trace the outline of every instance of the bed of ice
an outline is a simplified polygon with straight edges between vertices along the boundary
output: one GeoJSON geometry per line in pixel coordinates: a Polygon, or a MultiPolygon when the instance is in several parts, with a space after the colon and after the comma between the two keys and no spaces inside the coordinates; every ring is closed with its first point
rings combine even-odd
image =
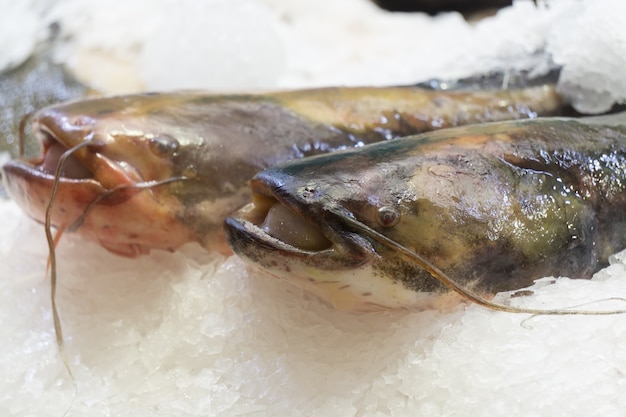
{"type": "MultiPolygon", "coordinates": [[[[626,404],[626,323],[625,316],[532,317],[491,311],[475,305],[461,305],[448,311],[396,312],[357,314],[337,312],[297,288],[253,271],[235,257],[225,258],[190,244],[176,253],[155,252],[140,259],[122,259],[76,236],[66,235],[59,246],[58,300],[73,379],[66,372],[55,342],[45,269],[47,250],[42,227],[24,216],[13,203],[0,200],[0,416],[472,416],[622,416],[626,404]]],[[[564,66],[560,86],[583,109],[597,112],[626,97],[626,78],[622,75],[626,57],[626,9],[622,0],[548,1],[548,8],[535,9],[526,1],[471,26],[455,13],[433,18],[418,14],[387,14],[363,0],[313,0],[219,1],[163,0],[148,2],[0,0],[0,65],[17,64],[45,33],[45,23],[58,18],[65,41],[57,55],[96,87],[110,92],[198,87],[214,90],[247,90],[334,84],[398,84],[433,77],[458,77],[493,68],[524,66],[541,72],[554,63],[564,66]]],[[[545,279],[536,284],[534,295],[512,299],[513,305],[541,308],[565,307],[626,295],[626,252],[591,280],[545,279]]],[[[625,302],[594,302],[589,308],[626,308],[625,302]]]]}

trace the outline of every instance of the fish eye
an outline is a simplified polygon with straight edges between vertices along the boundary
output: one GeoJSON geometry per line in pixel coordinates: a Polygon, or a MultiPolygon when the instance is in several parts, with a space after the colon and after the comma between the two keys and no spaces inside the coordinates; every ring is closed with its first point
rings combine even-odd
{"type": "Polygon", "coordinates": [[[179,142],[174,138],[168,135],[159,135],[154,137],[149,140],[149,147],[152,152],[156,155],[162,157],[166,157],[175,154],[179,147],[179,142]]]}
{"type": "Polygon", "coordinates": [[[384,206],[378,209],[378,216],[377,220],[379,225],[386,228],[389,228],[397,225],[400,219],[400,214],[398,210],[393,207],[388,206],[384,206]]]}

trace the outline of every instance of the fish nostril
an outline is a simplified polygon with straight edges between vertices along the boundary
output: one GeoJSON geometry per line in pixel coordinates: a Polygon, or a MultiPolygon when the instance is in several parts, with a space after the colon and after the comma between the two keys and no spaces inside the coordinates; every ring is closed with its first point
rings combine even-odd
{"type": "Polygon", "coordinates": [[[71,119],[70,124],[74,127],[79,127],[90,126],[94,124],[95,120],[91,117],[83,115],[78,115],[71,119]]]}

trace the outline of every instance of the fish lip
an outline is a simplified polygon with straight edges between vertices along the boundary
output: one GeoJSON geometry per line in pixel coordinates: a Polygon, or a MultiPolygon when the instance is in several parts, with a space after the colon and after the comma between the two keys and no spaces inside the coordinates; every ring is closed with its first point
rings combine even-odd
{"type": "MultiPolygon", "coordinates": [[[[48,183],[52,187],[55,180],[55,175],[39,168],[41,161],[38,165],[35,158],[27,160],[21,159],[12,159],[6,162],[1,168],[3,173],[2,176],[7,182],[11,176],[26,178],[32,178],[41,183],[48,183]],[[35,159],[35,163],[31,162],[35,159]]],[[[88,184],[99,187],[103,192],[106,190],[99,181],[94,178],[75,178],[60,176],[58,182],[65,185],[83,185],[88,184]]]]}
{"type": "MultiPolygon", "coordinates": [[[[278,252],[288,255],[293,258],[306,258],[315,265],[327,269],[344,269],[358,267],[370,261],[376,254],[370,241],[357,234],[346,230],[344,222],[332,211],[328,210],[327,203],[323,201],[310,202],[302,201],[291,193],[281,184],[263,181],[255,178],[250,183],[255,199],[266,199],[268,207],[271,200],[282,204],[308,221],[319,227],[322,233],[331,243],[330,248],[318,250],[311,250],[299,248],[270,235],[258,224],[259,212],[250,213],[254,208],[254,202],[249,204],[225,219],[224,226],[228,242],[233,250],[250,258],[258,259],[262,252],[278,252]]],[[[266,214],[269,208],[259,209],[266,214]]]]}

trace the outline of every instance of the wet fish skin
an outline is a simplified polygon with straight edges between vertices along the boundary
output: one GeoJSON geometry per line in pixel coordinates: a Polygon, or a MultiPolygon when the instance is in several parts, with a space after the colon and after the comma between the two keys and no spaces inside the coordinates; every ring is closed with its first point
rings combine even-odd
{"type": "Polygon", "coordinates": [[[424,257],[466,288],[482,295],[524,288],[538,278],[546,276],[568,276],[572,278],[590,278],[593,272],[606,265],[609,255],[626,247],[626,112],[611,116],[583,119],[552,118],[495,123],[443,130],[284,164],[259,173],[252,180],[253,202],[225,221],[227,239],[234,252],[275,275],[295,283],[325,298],[339,308],[361,310],[420,306],[425,294],[447,292],[446,288],[424,270],[388,248],[360,234],[333,212],[341,211],[424,257]],[[321,244],[318,250],[304,250],[271,236],[264,219],[269,209],[279,203],[296,212],[305,223],[322,231],[331,243],[321,244]],[[381,210],[398,214],[397,224],[390,227],[380,220],[381,210]]]}
{"type": "MultiPolygon", "coordinates": [[[[183,175],[188,180],[158,187],[141,193],[121,192],[104,200],[91,210],[78,232],[119,254],[134,256],[156,249],[173,250],[187,242],[199,242],[208,249],[226,251],[221,224],[226,216],[249,200],[248,180],[258,171],[286,161],[442,127],[502,119],[533,117],[537,114],[559,113],[564,107],[552,83],[531,88],[474,92],[430,91],[418,88],[332,88],[253,95],[220,96],[197,93],[148,94],[92,99],[48,107],[33,115],[33,130],[42,140],[50,142],[52,138],[68,149],[91,137],[103,146],[82,149],[74,154],[93,174],[93,178],[61,178],[57,203],[52,218],[55,226],[72,224],[96,196],[118,185],[163,180],[183,175]],[[164,154],[155,151],[154,143],[161,140],[175,142],[175,151],[164,154]]],[[[41,168],[45,155],[30,161],[13,161],[3,167],[7,192],[33,217],[42,222],[53,181],[52,174],[41,168]]]]}

